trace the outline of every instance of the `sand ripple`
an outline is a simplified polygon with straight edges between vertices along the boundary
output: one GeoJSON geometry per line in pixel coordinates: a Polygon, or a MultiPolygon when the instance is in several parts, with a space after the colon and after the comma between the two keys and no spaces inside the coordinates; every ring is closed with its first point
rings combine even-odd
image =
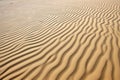
{"type": "Polygon", "coordinates": [[[1,0],[0,3],[0,80],[120,80],[120,0],[28,0],[1,0]]]}

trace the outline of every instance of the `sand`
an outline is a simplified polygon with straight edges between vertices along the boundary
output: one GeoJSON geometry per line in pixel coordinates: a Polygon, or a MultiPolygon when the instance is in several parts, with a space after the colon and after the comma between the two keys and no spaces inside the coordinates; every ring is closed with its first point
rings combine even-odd
{"type": "Polygon", "coordinates": [[[0,0],[0,80],[120,80],[120,0],[0,0]]]}

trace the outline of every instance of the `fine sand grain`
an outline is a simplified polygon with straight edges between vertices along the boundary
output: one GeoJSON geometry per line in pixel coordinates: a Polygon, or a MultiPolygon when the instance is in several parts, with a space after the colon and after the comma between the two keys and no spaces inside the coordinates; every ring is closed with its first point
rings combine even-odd
{"type": "Polygon", "coordinates": [[[120,80],[120,0],[0,0],[0,80],[120,80]]]}

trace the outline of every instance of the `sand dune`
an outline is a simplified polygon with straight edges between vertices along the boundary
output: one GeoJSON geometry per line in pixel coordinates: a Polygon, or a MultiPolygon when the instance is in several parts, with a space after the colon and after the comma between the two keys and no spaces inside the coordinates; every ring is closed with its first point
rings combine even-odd
{"type": "Polygon", "coordinates": [[[120,0],[0,0],[0,80],[120,80],[120,0]]]}

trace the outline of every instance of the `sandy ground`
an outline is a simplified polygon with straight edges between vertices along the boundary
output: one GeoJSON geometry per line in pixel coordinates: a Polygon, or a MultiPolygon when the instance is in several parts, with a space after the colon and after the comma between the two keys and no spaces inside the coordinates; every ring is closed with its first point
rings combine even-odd
{"type": "Polygon", "coordinates": [[[120,80],[120,0],[0,0],[0,80],[120,80]]]}

